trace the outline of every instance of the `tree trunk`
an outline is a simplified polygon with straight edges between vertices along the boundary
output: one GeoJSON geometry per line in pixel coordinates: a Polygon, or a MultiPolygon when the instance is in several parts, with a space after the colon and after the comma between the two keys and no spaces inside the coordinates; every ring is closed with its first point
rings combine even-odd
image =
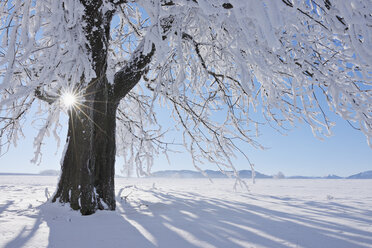
{"type": "Polygon", "coordinates": [[[119,103],[140,80],[155,51],[154,44],[150,52],[144,53],[144,42],[140,43],[133,54],[133,56],[123,68],[116,73],[113,84],[108,83],[106,75],[107,67],[107,58],[109,43],[112,14],[110,11],[103,13],[101,7],[103,3],[101,0],[91,1],[80,0],[85,8],[84,19],[86,24],[84,29],[88,43],[86,47],[91,52],[93,68],[97,76],[84,89],[84,102],[69,110],[69,125],[67,139],[67,146],[61,166],[62,172],[57,190],[52,200],[53,202],[70,203],[72,209],[81,211],[82,215],[88,215],[93,213],[98,209],[114,210],[116,205],[114,187],[116,145],[115,141],[116,121],[116,113],[119,103]]]}
{"type": "Polygon", "coordinates": [[[86,92],[87,97],[86,101],[75,108],[69,109],[69,125],[67,139],[68,144],[64,156],[62,164],[62,172],[56,193],[53,198],[53,202],[58,201],[62,203],[70,203],[72,209],[77,210],[79,209],[83,215],[88,215],[94,213],[97,209],[101,209],[115,210],[115,196],[114,192],[115,158],[116,147],[115,140],[116,114],[117,104],[109,101],[111,93],[107,83],[102,83],[99,91],[86,92]]]}
{"type": "Polygon", "coordinates": [[[91,54],[92,62],[92,66],[96,74],[96,78],[91,81],[84,90],[84,101],[69,110],[69,125],[67,139],[67,146],[61,166],[62,172],[56,193],[53,198],[53,202],[58,201],[62,203],[70,203],[72,209],[79,209],[83,215],[88,215],[93,213],[98,209],[105,209],[114,210],[116,205],[114,188],[115,162],[116,144],[115,144],[116,110],[118,106],[118,100],[114,101],[113,87],[108,83],[106,79],[108,43],[110,36],[110,24],[112,16],[111,12],[103,12],[101,7],[103,3],[101,0],[93,1],[80,0],[86,9],[83,18],[86,24],[84,29],[87,41],[86,47],[91,54]]]}

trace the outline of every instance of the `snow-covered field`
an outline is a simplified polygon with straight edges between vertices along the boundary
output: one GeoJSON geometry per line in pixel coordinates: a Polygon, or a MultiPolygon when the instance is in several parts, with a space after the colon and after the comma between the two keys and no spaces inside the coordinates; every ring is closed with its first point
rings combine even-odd
{"type": "Polygon", "coordinates": [[[117,212],[101,211],[91,216],[82,216],[66,207],[55,204],[46,203],[46,187],[50,193],[55,190],[57,178],[44,176],[0,176],[0,247],[76,247],[83,248],[108,247],[170,247],[174,248],[191,247],[270,247],[274,248],[287,247],[372,247],[372,180],[259,180],[253,185],[249,181],[250,193],[240,188],[235,193],[233,188],[234,180],[218,179],[212,184],[206,179],[116,179],[117,198],[117,212]]]}

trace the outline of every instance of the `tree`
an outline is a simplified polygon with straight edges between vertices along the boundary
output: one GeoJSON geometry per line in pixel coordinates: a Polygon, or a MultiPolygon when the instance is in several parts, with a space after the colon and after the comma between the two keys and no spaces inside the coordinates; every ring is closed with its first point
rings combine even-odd
{"type": "Polygon", "coordinates": [[[371,73],[372,51],[371,32],[372,18],[370,12],[372,4],[369,0],[284,0],[280,1],[200,0],[60,0],[0,0],[0,7],[0,94],[0,135],[2,148],[15,144],[22,134],[22,124],[29,113],[39,105],[39,118],[43,118],[43,123],[35,139],[35,163],[39,160],[43,138],[51,132],[58,138],[57,130],[60,124],[60,113],[67,113],[69,119],[67,140],[61,165],[62,173],[53,201],[67,203],[85,215],[94,213],[98,209],[115,209],[114,183],[115,154],[123,156],[129,171],[135,166],[138,175],[150,172],[153,156],[162,152],[167,153],[171,146],[154,110],[156,106],[169,108],[175,121],[175,126],[183,131],[183,144],[191,154],[195,167],[206,161],[216,164],[221,170],[232,169],[237,175],[230,158],[238,152],[245,154],[239,147],[241,140],[260,148],[251,130],[258,130],[261,125],[268,124],[279,130],[287,128],[297,120],[304,121],[310,125],[315,135],[328,135],[333,124],[327,116],[327,109],[334,111],[365,134],[370,145],[372,134],[372,102],[371,73]]]}
{"type": "Polygon", "coordinates": [[[285,175],[281,172],[279,171],[277,174],[273,175],[273,178],[276,179],[284,179],[285,177],[285,175]]]}

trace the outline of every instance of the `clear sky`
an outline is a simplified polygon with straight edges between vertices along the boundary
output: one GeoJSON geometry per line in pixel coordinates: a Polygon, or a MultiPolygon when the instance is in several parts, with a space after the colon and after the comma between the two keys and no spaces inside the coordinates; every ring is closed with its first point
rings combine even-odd
{"type": "MultiPolygon", "coordinates": [[[[280,171],[287,176],[297,175],[316,176],[325,176],[329,174],[336,174],[340,176],[346,176],[368,170],[372,170],[372,150],[367,144],[365,136],[360,132],[350,127],[348,123],[340,118],[336,118],[336,125],[333,130],[335,135],[322,141],[314,137],[309,127],[304,124],[295,128],[284,136],[269,128],[265,128],[261,131],[262,135],[257,139],[268,149],[263,151],[254,149],[247,145],[242,145],[242,147],[248,154],[257,171],[270,175],[275,174],[280,171]]],[[[43,148],[43,158],[40,165],[33,164],[29,161],[33,158],[33,139],[38,131],[30,124],[31,118],[26,122],[25,133],[25,139],[21,139],[17,147],[11,147],[8,153],[0,157],[0,172],[35,173],[49,169],[59,170],[62,150],[63,150],[66,132],[66,127],[61,132],[61,147],[57,150],[56,143],[52,137],[47,139],[43,148]]],[[[168,164],[167,160],[163,157],[156,158],[153,171],[172,169],[176,170],[181,169],[187,169],[194,170],[188,153],[170,155],[171,165],[168,164]]],[[[234,160],[237,169],[251,169],[247,163],[241,156],[234,160]]],[[[117,159],[116,173],[119,174],[124,160],[117,159]]],[[[203,169],[218,169],[211,165],[205,165],[203,169]]]]}
{"type": "MultiPolygon", "coordinates": [[[[336,174],[340,176],[346,176],[368,170],[372,170],[372,149],[367,145],[366,138],[362,133],[350,127],[348,123],[333,114],[332,119],[337,122],[333,130],[334,135],[321,141],[313,136],[310,127],[304,124],[300,124],[284,136],[269,128],[265,128],[261,130],[261,136],[257,139],[261,144],[269,148],[263,151],[254,149],[248,145],[242,145],[242,149],[246,151],[252,163],[254,163],[257,171],[270,175],[275,174],[280,171],[287,176],[297,175],[314,176],[325,176],[329,174],[336,174]]],[[[8,153],[0,157],[0,172],[31,173],[37,173],[41,171],[50,169],[59,170],[60,168],[61,155],[64,145],[67,124],[61,132],[61,147],[57,149],[56,141],[52,137],[46,140],[42,150],[43,156],[41,164],[39,165],[32,164],[30,161],[33,157],[34,150],[33,145],[33,140],[37,133],[36,129],[31,126],[31,118],[29,118],[24,131],[25,139],[19,141],[18,147],[11,147],[8,153]]],[[[154,164],[153,171],[164,170],[194,169],[189,155],[186,152],[181,154],[178,153],[170,156],[171,162],[170,166],[165,157],[156,158],[154,164]]],[[[250,169],[249,165],[241,156],[234,160],[237,169],[250,169]]],[[[119,175],[123,163],[123,159],[117,159],[116,172],[119,175]]],[[[218,169],[212,165],[205,165],[202,169],[218,169]]]]}

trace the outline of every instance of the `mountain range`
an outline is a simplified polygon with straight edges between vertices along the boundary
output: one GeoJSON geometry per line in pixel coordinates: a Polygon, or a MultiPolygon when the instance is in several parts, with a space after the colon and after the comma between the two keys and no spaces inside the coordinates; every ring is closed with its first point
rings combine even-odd
{"type": "MultiPolygon", "coordinates": [[[[164,178],[162,177],[181,178],[204,178],[205,176],[200,172],[188,170],[166,170],[162,171],[159,171],[152,173],[151,177],[157,177],[164,178]]],[[[203,171],[211,178],[227,178],[229,174],[230,175],[233,176],[233,172],[229,171],[224,174],[220,171],[208,170],[203,171]]],[[[253,173],[249,170],[240,170],[238,175],[242,178],[251,178],[253,173]]],[[[270,176],[257,172],[255,172],[255,177],[258,178],[272,178],[272,176],[270,176]]]]}
{"type": "Polygon", "coordinates": [[[348,177],[348,179],[371,179],[372,177],[372,170],[368,171],[367,171],[356,174],[353,175],[348,177]]]}
{"type": "MultiPolygon", "coordinates": [[[[275,175],[266,175],[262,173],[255,171],[255,178],[269,179],[270,178],[283,179],[281,178],[292,179],[372,179],[372,170],[359,173],[346,177],[342,177],[335,175],[330,175],[322,177],[312,176],[300,176],[302,175],[285,177],[281,172],[281,176],[275,175]]],[[[190,170],[164,170],[162,171],[153,172],[149,177],[162,178],[206,178],[201,172],[190,170]]],[[[0,175],[17,176],[58,176],[60,171],[54,170],[46,170],[39,173],[40,174],[18,173],[0,173],[0,175]]],[[[228,170],[225,174],[220,171],[209,170],[205,170],[205,173],[211,178],[228,178],[228,174],[233,178],[233,172],[228,170]]],[[[238,175],[242,178],[251,178],[252,174],[251,170],[240,170],[238,175]]],[[[123,177],[118,175],[117,175],[117,177],[123,177]]]]}
{"type": "MultiPolygon", "coordinates": [[[[285,176],[277,177],[277,175],[266,175],[262,173],[255,171],[255,178],[275,178],[282,179],[280,178],[293,179],[372,179],[372,169],[371,171],[367,171],[356,174],[346,177],[342,177],[335,175],[330,175],[323,177],[300,176],[296,176],[284,177],[285,176]]],[[[202,178],[205,176],[200,172],[189,170],[164,170],[162,171],[158,171],[153,173],[150,177],[163,178],[202,178]]],[[[211,178],[226,178],[230,175],[233,176],[233,172],[229,171],[224,174],[221,171],[207,170],[204,172],[211,178]]],[[[240,170],[238,175],[242,178],[251,178],[252,174],[251,170],[240,170]]]]}

